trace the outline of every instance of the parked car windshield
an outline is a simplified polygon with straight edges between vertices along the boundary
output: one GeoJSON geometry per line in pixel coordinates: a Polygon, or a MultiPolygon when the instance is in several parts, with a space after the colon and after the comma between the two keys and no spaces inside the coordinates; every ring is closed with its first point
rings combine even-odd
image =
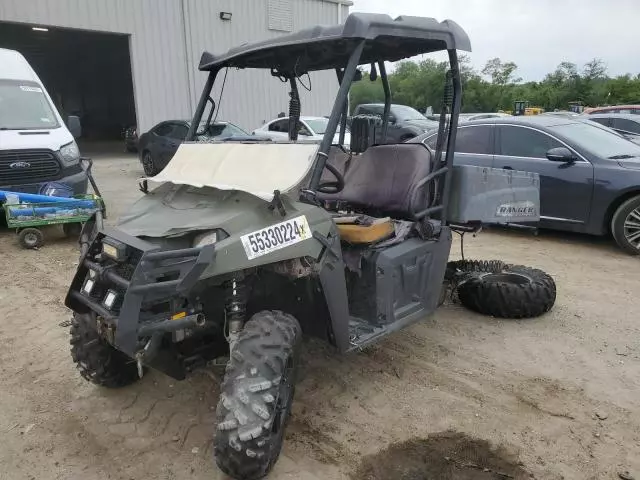
{"type": "Polygon", "coordinates": [[[593,154],[603,158],[615,159],[624,158],[640,157],[640,146],[635,144],[619,135],[611,132],[604,128],[583,122],[554,126],[552,130],[562,135],[570,142],[578,145],[584,148],[593,154]]]}
{"type": "MultiPolygon", "coordinates": [[[[324,118],[316,118],[312,119],[306,118],[303,120],[306,122],[316,135],[323,135],[326,131],[328,124],[328,119],[324,118]]],[[[337,125],[336,133],[341,131],[340,125],[337,125]]],[[[345,130],[345,132],[349,132],[348,126],[345,130]]]]}
{"type": "Polygon", "coordinates": [[[317,118],[319,119],[304,119],[305,123],[307,123],[312,130],[315,134],[320,135],[324,134],[328,125],[328,119],[323,119],[317,118]]]}
{"type": "Polygon", "coordinates": [[[210,136],[217,138],[226,138],[234,136],[246,136],[249,134],[238,127],[232,124],[213,124],[209,126],[209,132],[210,136]]]}
{"type": "Polygon", "coordinates": [[[426,117],[419,112],[413,108],[408,106],[402,105],[394,105],[392,108],[392,112],[395,117],[399,120],[407,121],[410,120],[426,120],[426,117]]]}
{"type": "Polygon", "coordinates": [[[59,125],[53,110],[41,87],[34,83],[16,81],[0,80],[0,130],[38,129],[56,129],[59,125]]]}
{"type": "Polygon", "coordinates": [[[200,140],[212,139],[227,138],[237,136],[248,136],[249,134],[235,125],[230,123],[213,123],[206,127],[206,126],[206,122],[200,122],[200,129],[197,136],[200,140]],[[206,132],[203,130],[206,128],[206,132]]]}

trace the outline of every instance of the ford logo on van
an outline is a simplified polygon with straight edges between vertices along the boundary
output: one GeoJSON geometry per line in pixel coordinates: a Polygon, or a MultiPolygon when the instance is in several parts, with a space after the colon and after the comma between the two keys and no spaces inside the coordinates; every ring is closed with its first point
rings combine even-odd
{"type": "Polygon", "coordinates": [[[19,161],[21,162],[18,162],[12,163],[8,166],[12,169],[23,169],[30,168],[31,164],[30,163],[19,161]]]}

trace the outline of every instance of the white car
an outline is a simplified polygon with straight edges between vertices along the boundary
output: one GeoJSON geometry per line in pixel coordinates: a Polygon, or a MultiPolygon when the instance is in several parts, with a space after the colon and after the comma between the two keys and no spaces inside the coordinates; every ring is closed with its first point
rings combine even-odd
{"type": "MultiPolygon", "coordinates": [[[[324,117],[301,116],[300,119],[300,128],[298,141],[306,141],[317,142],[321,141],[328,125],[328,119],[324,117]]],[[[287,141],[288,139],[289,117],[282,117],[268,122],[260,128],[254,130],[251,134],[266,137],[276,140],[287,141]]],[[[345,133],[344,145],[350,145],[350,134],[348,130],[345,133]]],[[[334,137],[333,144],[339,144],[340,125],[334,137]]]]}

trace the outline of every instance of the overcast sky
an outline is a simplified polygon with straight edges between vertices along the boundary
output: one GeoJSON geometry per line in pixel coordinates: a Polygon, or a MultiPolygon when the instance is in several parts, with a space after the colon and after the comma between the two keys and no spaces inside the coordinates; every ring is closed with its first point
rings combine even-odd
{"type": "Polygon", "coordinates": [[[640,74],[640,0],[355,0],[351,11],[386,13],[394,17],[401,15],[430,16],[439,20],[450,19],[461,25],[469,35],[473,51],[470,55],[473,64],[479,71],[489,58],[500,57],[503,61],[512,60],[519,66],[517,74],[525,80],[540,80],[563,60],[575,63],[581,68],[583,64],[594,58],[601,58],[607,64],[609,76],[627,73],[640,74]]]}

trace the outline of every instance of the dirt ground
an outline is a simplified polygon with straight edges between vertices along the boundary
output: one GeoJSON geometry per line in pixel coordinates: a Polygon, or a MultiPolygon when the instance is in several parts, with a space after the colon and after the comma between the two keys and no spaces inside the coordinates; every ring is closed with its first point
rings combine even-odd
{"type": "MultiPolygon", "coordinates": [[[[361,353],[338,356],[317,341],[305,340],[301,379],[283,453],[270,479],[328,479],[381,480],[525,478],[548,479],[614,479],[625,470],[640,480],[640,261],[620,253],[608,241],[546,232],[537,237],[522,231],[493,230],[465,240],[467,258],[499,259],[543,268],[554,276],[559,287],[556,308],[541,318],[523,321],[505,321],[476,315],[455,304],[446,305],[433,316],[361,353]]],[[[201,371],[182,383],[152,372],[136,385],[122,390],[103,390],[82,380],[70,359],[68,329],[58,326],[70,317],[61,301],[77,264],[75,244],[53,229],[47,232],[47,245],[38,251],[21,250],[12,231],[0,232],[1,272],[0,323],[0,480],[195,479],[223,479],[212,462],[212,437],[219,382],[211,372],[201,371]]],[[[138,193],[135,179],[142,173],[134,156],[96,156],[95,173],[107,201],[111,222],[138,193]]],[[[457,244],[451,257],[460,257],[457,244]]]]}

